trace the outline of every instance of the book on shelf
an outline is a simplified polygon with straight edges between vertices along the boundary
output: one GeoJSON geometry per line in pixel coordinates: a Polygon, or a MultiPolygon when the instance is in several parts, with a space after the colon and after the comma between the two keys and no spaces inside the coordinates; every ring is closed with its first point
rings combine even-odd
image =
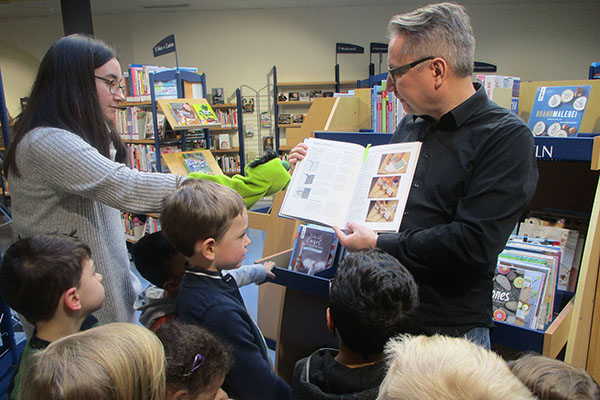
{"type": "Polygon", "coordinates": [[[196,150],[192,151],[167,153],[162,154],[162,160],[171,173],[186,176],[191,172],[202,172],[215,175],[223,173],[215,158],[209,150],[196,150]]]}
{"type": "Polygon", "coordinates": [[[288,101],[299,101],[300,99],[300,97],[299,92],[289,92],[288,95],[288,101]]]}
{"type": "Polygon", "coordinates": [[[528,123],[529,127],[535,136],[571,137],[577,135],[587,103],[591,87],[590,85],[573,86],[538,87],[528,123]]]}
{"type": "Polygon", "coordinates": [[[223,88],[212,88],[212,103],[215,104],[224,104],[224,92],[223,88]]]}
{"type": "Polygon", "coordinates": [[[310,100],[310,96],[309,92],[299,92],[299,101],[308,101],[310,100]]]}
{"type": "Polygon", "coordinates": [[[309,92],[309,96],[311,100],[317,98],[319,98],[323,97],[323,93],[322,90],[318,89],[314,89],[316,90],[312,90],[309,92]]]}
{"type": "Polygon", "coordinates": [[[291,124],[292,122],[292,115],[288,113],[280,113],[278,116],[278,124],[291,124]]]}
{"type": "Polygon", "coordinates": [[[280,102],[284,102],[288,101],[288,95],[290,95],[286,92],[280,92],[282,93],[278,93],[278,101],[280,102]]]}
{"type": "Polygon", "coordinates": [[[523,222],[519,224],[519,235],[531,237],[550,239],[556,241],[561,250],[561,257],[558,275],[558,288],[561,290],[567,290],[569,285],[570,275],[573,269],[579,268],[574,266],[575,252],[578,246],[579,232],[575,230],[568,229],[523,222]]]}
{"type": "Polygon", "coordinates": [[[532,329],[536,329],[545,291],[547,286],[548,274],[544,269],[534,264],[512,259],[499,259],[493,280],[492,300],[494,320],[532,329]]]}
{"type": "Polygon", "coordinates": [[[400,226],[415,170],[421,145],[420,142],[399,143],[367,147],[356,144],[312,138],[303,141],[309,146],[304,160],[297,164],[280,210],[280,215],[330,226],[344,228],[349,221],[356,221],[375,231],[397,232],[400,226]]]}
{"type": "Polygon", "coordinates": [[[292,122],[295,123],[303,123],[304,119],[304,114],[300,113],[298,114],[293,114],[292,117],[292,122]]]}
{"type": "Polygon", "coordinates": [[[209,126],[220,126],[215,114],[206,99],[160,99],[157,104],[165,116],[170,125],[174,130],[191,129],[198,129],[205,128],[209,126]]]}
{"type": "Polygon", "coordinates": [[[332,266],[333,261],[337,247],[338,240],[333,229],[328,227],[312,224],[301,224],[298,228],[290,261],[288,268],[294,271],[312,275],[316,274],[332,266]]]}
{"type": "MultiPolygon", "coordinates": [[[[137,64],[131,64],[124,75],[126,83],[126,97],[127,101],[132,102],[151,101],[150,78],[150,74],[152,74],[169,70],[174,70],[174,68],[161,66],[137,64]]],[[[176,79],[169,81],[156,81],[154,86],[156,99],[173,99],[177,98],[176,79]]],[[[193,67],[180,67],[178,70],[198,73],[198,69],[193,67]]],[[[198,87],[197,83],[194,87],[198,87]]]]}
{"type": "Polygon", "coordinates": [[[229,134],[220,134],[217,136],[218,144],[218,149],[224,150],[228,150],[231,149],[230,137],[229,134]]]}
{"type": "Polygon", "coordinates": [[[500,105],[510,109],[513,113],[517,114],[518,108],[520,89],[520,77],[496,75],[476,74],[476,80],[480,81],[489,99],[496,102],[500,105]],[[507,94],[503,89],[509,89],[507,94]],[[510,106],[508,103],[510,100],[510,106]]]}
{"type": "Polygon", "coordinates": [[[323,91],[322,93],[322,97],[332,97],[334,96],[334,92],[332,91],[323,91]]]}

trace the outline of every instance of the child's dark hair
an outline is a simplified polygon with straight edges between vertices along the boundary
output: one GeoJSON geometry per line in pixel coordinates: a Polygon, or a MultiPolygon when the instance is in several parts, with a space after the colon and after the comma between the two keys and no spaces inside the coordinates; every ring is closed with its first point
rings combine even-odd
{"type": "Polygon", "coordinates": [[[330,289],[329,306],[335,328],[346,346],[366,358],[370,355],[383,352],[384,346],[390,337],[406,332],[416,311],[418,304],[417,286],[410,272],[395,258],[378,248],[365,251],[351,253],[345,257],[338,267],[330,289]]]}
{"type": "Polygon", "coordinates": [[[236,217],[246,211],[245,203],[239,194],[229,187],[208,180],[196,179],[188,179],[171,195],[166,198],[160,217],[160,222],[163,232],[175,249],[187,257],[193,256],[195,252],[195,246],[198,240],[213,238],[218,242],[227,231],[236,217]]]}
{"type": "Polygon", "coordinates": [[[527,354],[517,359],[508,363],[511,370],[540,400],[596,400],[600,399],[600,387],[594,380],[584,369],[573,366],[562,361],[542,356],[538,354],[527,354]]]}
{"type": "Polygon", "coordinates": [[[171,279],[174,275],[171,264],[171,259],[177,252],[175,248],[169,243],[167,239],[161,231],[159,231],[142,237],[132,248],[131,253],[136,268],[145,279],[156,286],[164,289],[164,283],[171,279]]]}
{"type": "Polygon", "coordinates": [[[52,234],[42,234],[19,240],[10,246],[4,254],[0,270],[0,290],[3,298],[9,306],[26,317],[33,324],[51,319],[56,311],[60,299],[63,293],[73,287],[78,287],[81,279],[84,260],[91,257],[91,251],[88,245],[71,236],[52,234]]]}
{"type": "Polygon", "coordinates": [[[233,362],[230,349],[205,329],[195,325],[185,324],[177,320],[172,320],[158,327],[155,333],[163,344],[166,358],[166,379],[167,391],[175,391],[181,389],[188,390],[193,397],[202,392],[217,379],[224,378],[229,371],[233,362]],[[201,362],[198,368],[193,368],[201,362]]]}

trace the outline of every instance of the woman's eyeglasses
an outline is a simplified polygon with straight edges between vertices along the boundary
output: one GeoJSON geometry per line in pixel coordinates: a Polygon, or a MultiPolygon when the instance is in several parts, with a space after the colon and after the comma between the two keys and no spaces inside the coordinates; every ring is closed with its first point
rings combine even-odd
{"type": "Polygon", "coordinates": [[[109,79],[95,75],[95,78],[100,80],[108,84],[109,88],[109,92],[114,95],[115,95],[120,92],[122,93],[124,89],[124,85],[120,82],[117,81],[113,79],[109,79]]]}

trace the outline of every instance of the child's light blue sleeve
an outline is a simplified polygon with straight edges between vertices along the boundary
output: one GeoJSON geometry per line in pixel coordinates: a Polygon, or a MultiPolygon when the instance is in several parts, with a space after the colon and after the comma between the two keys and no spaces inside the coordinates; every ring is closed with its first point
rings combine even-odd
{"type": "Polygon", "coordinates": [[[266,270],[262,264],[256,264],[252,265],[243,265],[239,268],[232,270],[228,271],[228,274],[232,276],[236,282],[237,286],[240,287],[253,283],[259,284],[263,282],[266,278],[266,270]]]}

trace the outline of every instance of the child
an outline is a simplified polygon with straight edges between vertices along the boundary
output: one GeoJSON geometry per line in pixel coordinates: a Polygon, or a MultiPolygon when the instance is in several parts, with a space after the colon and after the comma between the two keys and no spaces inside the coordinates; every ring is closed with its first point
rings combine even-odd
{"type": "Polygon", "coordinates": [[[53,342],[44,350],[32,355],[29,372],[24,379],[19,398],[23,400],[37,400],[42,398],[46,400],[163,400],[165,396],[165,358],[162,344],[152,332],[141,326],[125,323],[112,323],[68,336],[53,342]]]}
{"type": "MultiPolygon", "coordinates": [[[[171,245],[161,231],[143,237],[132,247],[132,254],[135,265],[141,275],[153,285],[148,287],[138,297],[135,304],[136,309],[141,310],[139,322],[154,332],[160,325],[174,318],[176,301],[180,282],[185,272],[184,267],[186,258],[171,245]]],[[[267,276],[274,277],[271,271],[276,264],[268,262],[263,265],[246,265],[229,272],[239,287],[252,283],[262,283],[267,276]]]]}
{"type": "Polygon", "coordinates": [[[534,354],[529,354],[508,363],[511,370],[540,400],[596,400],[600,399],[600,387],[586,371],[568,364],[562,361],[534,354]]]}
{"type": "Polygon", "coordinates": [[[466,338],[457,338],[435,335],[431,337],[405,335],[391,340],[386,346],[388,371],[379,391],[378,400],[473,400],[477,399],[496,400],[536,400],[529,391],[510,371],[505,361],[496,354],[479,346],[466,338]]]}
{"type": "Polygon", "coordinates": [[[31,323],[35,325],[35,330],[22,353],[18,368],[8,388],[8,399],[17,398],[21,379],[27,371],[26,361],[36,352],[47,347],[53,341],[79,331],[88,329],[97,323],[97,319],[90,314],[101,308],[104,300],[104,289],[101,283],[103,277],[95,271],[90,248],[85,244],[70,236],[52,235],[36,235],[16,242],[8,248],[4,256],[0,270],[0,290],[3,298],[9,306],[24,316],[31,323]]]}
{"type": "Polygon", "coordinates": [[[188,325],[175,320],[162,325],[156,330],[156,334],[163,344],[167,363],[166,368],[166,389],[167,395],[166,400],[185,400],[189,399],[222,400],[228,399],[227,395],[221,388],[226,375],[231,367],[232,359],[229,349],[225,346],[215,337],[203,328],[193,325],[188,325]]]}
{"type": "Polygon", "coordinates": [[[240,268],[250,242],[246,234],[248,226],[248,216],[245,205],[239,194],[229,188],[207,180],[188,180],[166,200],[160,218],[163,232],[174,247],[188,258],[185,274],[180,285],[176,306],[176,317],[205,328],[233,347],[234,365],[226,377],[223,387],[234,399],[287,399],[290,395],[289,386],[275,374],[271,366],[262,334],[248,313],[240,294],[235,279],[229,274],[223,275],[222,271],[240,268]]]}
{"type": "Polygon", "coordinates": [[[131,252],[136,268],[144,278],[154,285],[147,288],[137,299],[135,305],[136,309],[141,310],[139,320],[141,324],[154,331],[162,324],[173,318],[175,310],[175,304],[180,282],[184,273],[185,257],[171,246],[165,236],[159,231],[143,237],[134,245],[131,252]]]}
{"type": "Polygon", "coordinates": [[[417,286],[412,276],[398,260],[379,249],[348,254],[339,265],[331,285],[329,297],[329,306],[326,315],[328,329],[339,334],[339,351],[331,349],[319,349],[309,357],[300,360],[296,363],[292,387],[293,399],[374,399],[377,395],[379,386],[385,375],[384,346],[390,337],[406,331],[418,304],[417,286]]]}

